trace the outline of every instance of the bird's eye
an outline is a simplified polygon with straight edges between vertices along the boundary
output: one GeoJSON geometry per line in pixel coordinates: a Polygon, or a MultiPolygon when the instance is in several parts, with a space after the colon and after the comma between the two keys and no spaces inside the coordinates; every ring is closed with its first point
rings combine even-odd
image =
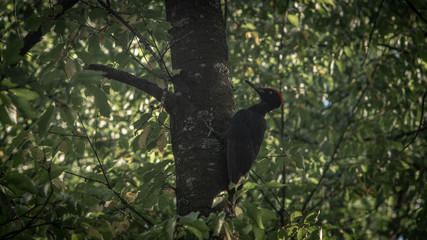
{"type": "Polygon", "coordinates": [[[270,96],[272,93],[270,90],[269,92],[270,96]]]}

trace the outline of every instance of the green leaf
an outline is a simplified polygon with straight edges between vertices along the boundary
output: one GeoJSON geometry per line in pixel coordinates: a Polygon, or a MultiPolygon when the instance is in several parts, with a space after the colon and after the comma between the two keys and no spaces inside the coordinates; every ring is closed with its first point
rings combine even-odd
{"type": "Polygon", "coordinates": [[[286,184],[279,183],[275,181],[271,181],[266,183],[265,183],[261,185],[253,182],[246,182],[243,187],[244,190],[259,189],[279,188],[286,186],[286,184]]]}
{"type": "Polygon", "coordinates": [[[161,29],[166,32],[172,28],[170,27],[172,27],[170,22],[166,21],[164,21],[157,23],[156,26],[157,27],[160,29],[161,29]]]}
{"type": "Polygon", "coordinates": [[[295,26],[299,26],[299,17],[297,15],[293,14],[288,14],[288,18],[289,22],[295,26]]]}
{"type": "Polygon", "coordinates": [[[75,52],[78,57],[79,58],[87,64],[92,63],[93,63],[93,56],[86,51],[77,51],[75,52]]]}
{"type": "Polygon", "coordinates": [[[95,87],[91,87],[87,86],[87,88],[91,94],[95,97],[95,104],[96,106],[99,110],[101,115],[107,117],[109,117],[111,112],[111,107],[108,102],[108,99],[105,92],[104,92],[100,89],[95,87]]]}
{"type": "Polygon", "coordinates": [[[402,160],[397,162],[401,164],[400,165],[403,170],[407,170],[411,168],[409,164],[406,162],[402,160]]]}
{"type": "Polygon", "coordinates": [[[290,158],[294,161],[295,161],[297,167],[301,169],[305,169],[305,166],[304,159],[303,155],[299,154],[295,154],[297,155],[294,155],[290,158]]]}
{"type": "Polygon", "coordinates": [[[122,91],[126,85],[118,81],[113,80],[112,82],[111,80],[111,89],[115,91],[122,91]]]}
{"type": "Polygon", "coordinates": [[[253,230],[255,237],[256,240],[261,240],[265,239],[265,232],[264,230],[257,227],[258,226],[253,226],[252,230],[253,230]]]}
{"type": "Polygon", "coordinates": [[[12,91],[14,95],[21,98],[25,98],[27,100],[33,100],[38,98],[40,96],[37,93],[31,90],[23,88],[16,88],[18,89],[14,89],[10,90],[11,93],[12,91]]]}
{"type": "Polygon", "coordinates": [[[49,181],[58,177],[66,170],[69,168],[67,167],[56,167],[55,169],[51,169],[50,172],[43,170],[43,171],[40,176],[40,182],[43,184],[49,182],[49,181]]]}
{"type": "Polygon", "coordinates": [[[12,107],[8,108],[8,111],[7,111],[4,105],[0,105],[0,122],[4,124],[10,125],[13,123],[17,123],[16,110],[17,109],[12,107]]]}
{"type": "Polygon", "coordinates": [[[145,113],[141,115],[140,119],[133,123],[133,127],[137,130],[142,129],[147,122],[152,116],[152,114],[150,113],[145,113]]]}
{"type": "Polygon", "coordinates": [[[200,231],[200,232],[205,233],[209,231],[209,227],[206,224],[202,219],[197,219],[196,221],[190,222],[185,223],[185,225],[193,227],[200,231]]]}
{"type": "Polygon", "coordinates": [[[52,120],[55,115],[55,107],[52,105],[48,107],[48,108],[45,112],[40,118],[37,123],[40,135],[43,137],[46,135],[49,128],[49,126],[52,120]]]}
{"type": "Polygon", "coordinates": [[[21,132],[12,140],[12,144],[11,145],[6,152],[6,154],[10,155],[16,148],[21,148],[23,144],[27,139],[28,134],[29,136],[30,130],[25,130],[21,132]]]}
{"type": "Polygon", "coordinates": [[[300,228],[298,231],[297,238],[299,240],[301,240],[305,238],[307,232],[306,231],[304,228],[300,228]]]}
{"type": "Polygon", "coordinates": [[[256,30],[256,26],[254,24],[250,23],[246,23],[242,26],[244,29],[251,30],[256,30]]]}
{"type": "Polygon", "coordinates": [[[309,214],[305,217],[304,222],[306,224],[313,224],[317,222],[319,214],[320,214],[320,210],[316,212],[313,212],[309,214]]]}
{"type": "Polygon", "coordinates": [[[299,211],[294,211],[291,215],[291,222],[294,222],[295,221],[303,216],[301,212],[299,211]]]}
{"type": "Polygon", "coordinates": [[[226,215],[225,212],[222,212],[218,214],[220,215],[216,215],[215,213],[211,213],[209,216],[209,218],[208,222],[210,222],[213,230],[214,230],[214,236],[219,236],[223,227],[224,223],[226,223],[225,220],[226,215]]]}
{"type": "Polygon", "coordinates": [[[59,43],[51,50],[50,55],[50,56],[52,59],[56,59],[62,56],[62,52],[64,49],[65,43],[59,43]]]}
{"type": "Polygon", "coordinates": [[[159,123],[164,124],[164,123],[166,120],[168,116],[169,115],[165,112],[161,112],[159,115],[158,120],[159,123]]]}
{"type": "Polygon", "coordinates": [[[74,125],[74,122],[77,117],[77,115],[75,111],[67,106],[63,106],[65,107],[61,107],[57,108],[59,109],[60,116],[62,119],[62,120],[66,122],[70,127],[74,125]]]}
{"type": "Polygon", "coordinates": [[[286,186],[286,184],[280,183],[275,181],[272,181],[268,182],[264,184],[263,183],[263,188],[267,189],[270,188],[281,188],[286,186]]]}
{"type": "Polygon", "coordinates": [[[120,66],[124,66],[132,60],[131,55],[130,57],[129,53],[123,51],[123,52],[120,53],[115,56],[115,60],[120,66]]]}
{"type": "Polygon", "coordinates": [[[345,52],[346,56],[351,57],[352,56],[352,52],[349,46],[344,46],[344,54],[345,52]]]}
{"type": "Polygon", "coordinates": [[[201,231],[200,231],[196,228],[189,226],[188,225],[188,230],[189,230],[200,240],[204,239],[203,238],[203,235],[201,231]]]}
{"type": "Polygon", "coordinates": [[[9,92],[9,95],[12,100],[12,101],[23,114],[26,117],[30,119],[32,119],[36,118],[36,115],[32,106],[25,98],[23,98],[16,96],[13,92],[9,92]]]}
{"type": "Polygon", "coordinates": [[[321,236],[323,235],[322,232],[322,228],[318,227],[317,228],[317,229],[312,232],[311,231],[310,239],[313,240],[320,240],[325,239],[321,236]]]}
{"type": "Polygon", "coordinates": [[[26,191],[24,192],[29,192],[34,194],[37,193],[37,190],[34,183],[31,178],[24,174],[20,173],[10,173],[12,174],[8,174],[1,180],[4,181],[5,181],[14,186],[15,189],[26,191]]]}
{"type": "MultiPolygon", "coordinates": [[[[17,85],[13,85],[16,84],[22,87],[23,87],[27,84],[29,80],[29,76],[25,69],[22,69],[22,68],[18,66],[16,66],[9,68],[5,69],[4,73],[9,77],[10,77],[11,84],[7,84],[5,81],[1,83],[9,87],[13,87],[17,85]]],[[[15,92],[19,92],[20,90],[18,89],[24,89],[29,91],[28,89],[22,88],[18,88],[16,89],[12,89],[9,91],[15,92]]]]}
{"type": "Polygon", "coordinates": [[[30,30],[35,31],[39,28],[42,23],[42,18],[39,16],[33,15],[25,19],[25,26],[27,30],[30,30]]]}
{"type": "Polygon", "coordinates": [[[209,228],[206,224],[202,219],[198,219],[199,212],[192,212],[187,215],[180,218],[180,223],[187,226],[190,231],[199,239],[203,239],[205,234],[206,236],[209,232],[209,228]]]}
{"type": "Polygon", "coordinates": [[[88,45],[88,52],[93,55],[98,55],[100,51],[100,44],[98,39],[98,35],[94,34],[89,38],[88,45]]]}
{"type": "Polygon", "coordinates": [[[86,70],[85,70],[75,74],[74,77],[75,78],[77,82],[81,83],[86,86],[93,86],[93,84],[98,83],[99,83],[105,73],[100,71],[86,70]]]}
{"type": "Polygon", "coordinates": [[[23,57],[19,55],[21,49],[24,45],[24,42],[21,40],[14,40],[7,42],[6,48],[3,53],[2,56],[4,59],[6,64],[8,65],[12,65],[17,63],[23,57]]]}
{"type": "Polygon", "coordinates": [[[173,239],[176,228],[176,219],[177,221],[176,217],[173,217],[168,220],[167,228],[168,236],[169,240],[172,240],[173,239]]]}
{"type": "Polygon", "coordinates": [[[54,13],[52,14],[56,15],[62,12],[63,10],[63,6],[59,4],[58,4],[54,6],[54,13]]]}
{"type": "Polygon", "coordinates": [[[186,215],[187,216],[183,216],[180,218],[180,222],[184,224],[189,222],[193,222],[193,221],[197,220],[197,218],[199,214],[199,212],[192,212],[186,215]]]}
{"type": "Polygon", "coordinates": [[[60,35],[64,35],[66,26],[66,21],[59,19],[58,19],[55,25],[54,31],[56,31],[54,32],[60,35]]]}
{"type": "Polygon", "coordinates": [[[260,209],[258,209],[255,205],[249,204],[246,207],[245,205],[246,211],[246,213],[249,219],[251,219],[251,220],[255,226],[256,226],[260,229],[264,229],[264,227],[262,221],[261,213],[260,209]]]}

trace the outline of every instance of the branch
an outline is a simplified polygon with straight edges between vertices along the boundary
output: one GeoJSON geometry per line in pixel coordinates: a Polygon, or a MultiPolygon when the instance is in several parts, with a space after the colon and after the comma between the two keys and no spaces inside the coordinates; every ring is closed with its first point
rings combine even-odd
{"type": "MultiPolygon", "coordinates": [[[[21,233],[28,229],[32,228],[35,226],[32,224],[36,222],[41,219],[39,217],[43,212],[48,205],[50,200],[53,195],[54,191],[52,180],[51,171],[51,164],[48,165],[47,171],[49,179],[50,191],[47,197],[45,202],[38,208],[38,210],[25,225],[20,229],[8,233],[0,236],[1,239],[13,239],[21,233]]],[[[35,208],[36,207],[32,208],[35,209],[35,208]]]]}
{"type": "Polygon", "coordinates": [[[109,180],[106,174],[106,172],[96,150],[89,137],[83,122],[81,117],[79,113],[77,113],[78,117],[79,120],[82,126],[85,136],[85,137],[94,153],[100,167],[105,180],[106,180],[106,185],[109,189],[111,186],[109,180]]]}
{"type": "Polygon", "coordinates": [[[347,130],[350,125],[356,111],[358,105],[362,99],[365,94],[365,93],[369,86],[369,83],[368,83],[357,100],[348,118],[346,125],[343,130],[339,138],[336,143],[332,154],[330,159],[327,163],[321,176],[316,186],[311,192],[305,201],[302,209],[303,215],[306,208],[314,195],[314,194],[320,187],[330,168],[331,164],[335,162],[337,158],[337,154],[341,144],[343,142],[345,134],[347,130]]]}
{"type": "Polygon", "coordinates": [[[384,2],[384,0],[382,0],[380,4],[379,8],[376,14],[374,24],[372,28],[369,36],[369,40],[367,45],[366,48],[367,48],[366,51],[365,57],[361,65],[363,66],[365,62],[367,59],[369,51],[369,46],[372,39],[372,36],[375,29],[380,12],[384,2]]]}
{"type": "MultiPolygon", "coordinates": [[[[276,209],[275,205],[267,198],[267,194],[261,189],[258,190],[264,195],[267,202],[279,215],[283,220],[285,216],[284,217],[283,213],[286,214],[287,219],[285,220],[289,221],[290,219],[290,214],[285,208],[285,207],[279,199],[279,198],[275,192],[271,191],[272,194],[278,204],[279,204],[280,208],[281,209],[276,209]]],[[[252,173],[263,183],[261,184],[265,184],[265,182],[261,177],[259,174],[257,174],[252,168],[251,173],[252,173]]],[[[258,182],[256,178],[251,174],[248,175],[257,183],[258,182]]]]}
{"type": "Polygon", "coordinates": [[[422,16],[421,14],[409,0],[405,0],[405,1],[408,5],[418,16],[419,17],[423,20],[423,22],[427,24],[427,19],[422,16]]]}
{"type": "Polygon", "coordinates": [[[78,115],[79,120],[81,124],[86,137],[85,137],[95,155],[97,161],[101,169],[103,175],[106,182],[104,183],[103,184],[114,193],[119,200],[128,208],[142,219],[150,226],[154,226],[154,225],[149,219],[145,217],[129,204],[118,192],[114,190],[109,180],[105,169],[93,144],[89,137],[83,122],[79,113],[77,113],[78,115]]]}
{"type": "MultiPolygon", "coordinates": [[[[38,31],[32,31],[27,34],[24,39],[24,45],[22,49],[20,51],[20,55],[23,56],[35,45],[39,42],[41,41],[43,35],[42,30],[42,26],[41,26],[36,30],[38,31]]],[[[49,16],[51,17],[55,20],[61,17],[65,12],[67,10],[74,6],[79,0],[62,0],[56,5],[62,6],[62,11],[56,15],[54,16],[49,16]]]]}
{"type": "Polygon", "coordinates": [[[105,73],[104,77],[114,80],[127,84],[145,92],[155,98],[159,101],[163,100],[162,99],[163,90],[155,84],[150,82],[146,79],[137,77],[125,71],[120,70],[109,67],[104,65],[96,64],[90,64],[86,66],[86,69],[98,71],[101,71],[105,73]]]}
{"type": "Polygon", "coordinates": [[[414,137],[413,138],[399,153],[399,154],[403,152],[406,149],[415,141],[419,134],[423,125],[424,113],[425,100],[427,95],[427,91],[426,90],[422,98],[421,114],[420,119],[420,123],[414,137]]]}
{"type": "Polygon", "coordinates": [[[136,36],[138,37],[140,43],[144,44],[145,49],[149,51],[151,55],[156,61],[157,62],[162,73],[162,79],[164,82],[165,87],[164,87],[160,100],[161,104],[164,104],[167,93],[169,80],[168,73],[162,58],[155,53],[151,46],[150,42],[139,32],[124,19],[117,12],[110,8],[110,6],[103,1],[102,0],[98,0],[98,3],[103,7],[112,15],[116,18],[131,32],[136,36]]]}
{"type": "Polygon", "coordinates": [[[384,47],[389,49],[401,52],[405,54],[409,54],[409,51],[405,49],[392,46],[387,44],[379,43],[378,46],[384,47]]]}
{"type": "Polygon", "coordinates": [[[106,185],[105,183],[99,180],[95,179],[94,179],[80,175],[66,170],[63,172],[80,178],[81,178],[85,180],[85,181],[96,182],[101,184],[106,185]]]}

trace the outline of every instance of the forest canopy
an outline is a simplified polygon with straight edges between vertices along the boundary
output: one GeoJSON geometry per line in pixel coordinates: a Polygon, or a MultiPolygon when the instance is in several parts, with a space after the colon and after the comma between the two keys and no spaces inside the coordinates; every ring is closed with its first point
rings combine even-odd
{"type": "Polygon", "coordinates": [[[0,239],[208,239],[424,239],[427,235],[426,201],[427,197],[427,133],[426,129],[427,67],[427,1],[416,0],[388,1],[313,0],[217,1],[224,17],[231,79],[234,87],[235,110],[249,107],[260,100],[244,80],[250,80],[260,86],[274,88],[282,93],[284,105],[266,116],[268,126],[260,153],[239,195],[235,218],[223,211],[213,211],[207,216],[196,211],[181,217],[177,213],[175,160],[171,143],[170,116],[165,108],[165,92],[174,92],[175,85],[167,81],[181,72],[172,68],[171,46],[180,40],[171,36],[171,29],[186,23],[167,20],[165,2],[145,0],[108,1],[98,0],[19,1],[3,0],[0,6],[0,239]],[[125,75],[130,82],[111,80],[112,73],[125,75]],[[135,79],[144,81],[146,87],[142,91],[135,79]],[[123,71],[106,74],[106,68],[123,71]]]}

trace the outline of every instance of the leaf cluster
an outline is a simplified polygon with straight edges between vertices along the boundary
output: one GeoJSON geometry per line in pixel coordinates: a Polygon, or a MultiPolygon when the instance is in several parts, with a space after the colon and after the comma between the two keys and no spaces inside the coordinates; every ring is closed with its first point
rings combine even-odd
{"type": "MultiPolygon", "coordinates": [[[[349,239],[396,238],[423,239],[426,235],[427,224],[425,211],[427,154],[426,109],[427,25],[422,9],[427,9],[426,1],[348,1],[328,0],[272,1],[229,1],[227,5],[227,33],[237,109],[248,107],[257,101],[256,95],[242,80],[250,80],[260,85],[278,89],[284,97],[284,105],[267,116],[269,127],[251,176],[238,194],[239,199],[235,218],[229,218],[225,212],[213,213],[207,218],[196,213],[177,217],[175,206],[175,172],[168,130],[168,116],[163,110],[154,108],[154,98],[121,83],[105,79],[99,72],[83,70],[82,65],[103,62],[162,85],[161,72],[158,62],[123,24],[94,1],[81,1],[58,18],[63,6],[46,1],[0,2],[0,29],[0,238],[111,239],[197,239],[213,238],[234,239],[349,239]],[[23,36],[39,30],[45,35],[26,55],[19,54],[24,44],[23,36]]],[[[159,1],[108,1],[115,10],[148,40],[150,45],[170,69],[168,28],[172,27],[165,20],[163,3],[159,1]]]]}

